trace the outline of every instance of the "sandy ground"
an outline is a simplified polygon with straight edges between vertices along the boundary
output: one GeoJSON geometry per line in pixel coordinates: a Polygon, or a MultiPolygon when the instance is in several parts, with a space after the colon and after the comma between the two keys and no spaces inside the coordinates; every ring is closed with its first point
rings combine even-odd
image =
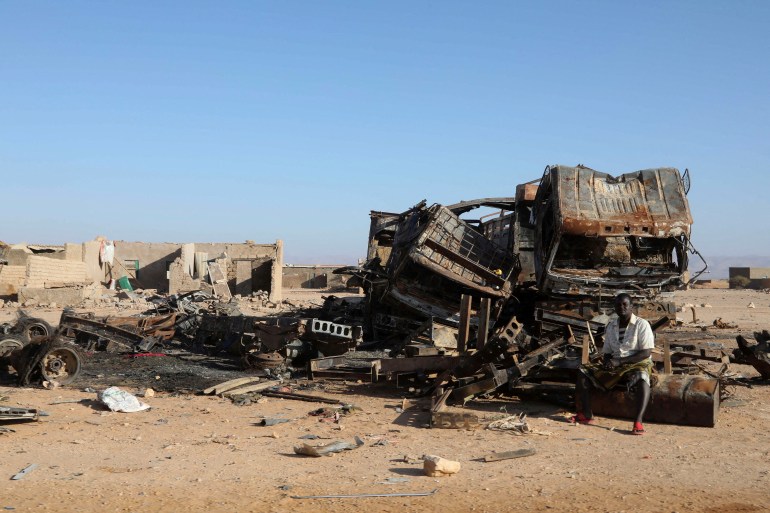
{"type": "MultiPolygon", "coordinates": [[[[548,404],[495,400],[472,406],[484,417],[526,411],[535,434],[520,436],[482,429],[471,431],[426,429],[427,415],[418,405],[399,414],[402,392],[392,386],[331,382],[315,393],[358,405],[363,411],[343,418],[339,424],[321,422],[307,413],[323,404],[275,399],[240,407],[222,398],[165,393],[146,399],[153,409],[135,414],[106,413],[95,401],[95,394],[72,388],[52,390],[0,387],[3,404],[41,408],[50,414],[39,422],[12,425],[14,433],[0,434],[0,508],[18,511],[233,511],[286,512],[433,511],[456,512],[539,511],[601,512],[743,512],[770,511],[770,390],[766,385],[739,389],[723,406],[715,429],[648,424],[646,436],[628,436],[629,421],[601,418],[595,426],[570,426],[566,421],[567,412],[548,404]],[[318,459],[295,455],[292,447],[303,443],[318,444],[339,440],[352,441],[357,434],[366,442],[361,448],[318,459]],[[404,456],[416,457],[432,453],[461,462],[462,470],[452,477],[432,478],[423,475],[421,462],[405,462],[404,456]],[[297,499],[291,497],[311,495],[434,492],[431,496],[328,499],[297,499]],[[479,459],[488,453],[534,447],[534,456],[487,464],[479,459]],[[268,428],[254,425],[263,417],[285,417],[291,421],[268,428]],[[22,479],[12,482],[9,477],[34,462],[40,466],[22,479]],[[319,441],[298,438],[307,434],[319,435],[319,441]]],[[[710,304],[712,308],[697,308],[698,318],[706,325],[718,317],[738,324],[744,332],[770,327],[770,295],[758,291],[692,290],[677,294],[678,303],[710,304]]],[[[29,312],[56,321],[60,312],[29,312]]],[[[13,314],[0,310],[0,322],[13,314]]],[[[740,367],[749,376],[754,371],[740,367]]]]}

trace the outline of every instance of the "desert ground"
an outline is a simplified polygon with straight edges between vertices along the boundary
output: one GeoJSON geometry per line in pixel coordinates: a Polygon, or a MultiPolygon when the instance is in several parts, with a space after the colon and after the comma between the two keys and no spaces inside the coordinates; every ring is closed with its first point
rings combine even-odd
{"type": "MultiPolygon", "coordinates": [[[[163,511],[281,512],[438,511],[449,512],[559,511],[578,512],[770,512],[770,386],[757,383],[750,388],[736,386],[731,397],[723,402],[716,428],[703,428],[647,423],[645,436],[629,436],[630,420],[600,418],[594,426],[574,426],[566,422],[571,412],[549,404],[502,399],[473,402],[469,407],[487,419],[526,411],[532,432],[522,436],[481,427],[475,430],[426,429],[427,415],[418,401],[404,411],[399,410],[406,392],[390,383],[376,385],[336,381],[316,382],[312,393],[340,400],[361,408],[333,423],[307,414],[325,404],[268,398],[241,407],[224,398],[196,395],[187,387],[176,387],[167,374],[184,375],[188,368],[168,366],[172,357],[124,361],[129,374],[114,366],[99,371],[98,356],[84,359],[84,378],[71,386],[53,389],[0,386],[0,404],[37,408],[49,413],[39,421],[4,425],[15,431],[0,434],[0,509],[64,513],[68,511],[138,512],[163,511]],[[116,385],[135,393],[149,386],[158,392],[144,399],[152,408],[135,414],[108,412],[86,388],[116,385]],[[357,435],[365,444],[359,448],[319,458],[296,455],[293,446],[353,440],[357,435]],[[455,475],[437,478],[424,476],[420,457],[428,453],[461,462],[461,470],[455,475]],[[536,454],[527,457],[488,463],[481,458],[488,453],[533,448],[536,454]],[[421,497],[293,498],[318,495],[393,494],[435,492],[421,497]],[[13,481],[9,478],[32,463],[39,466],[22,479],[13,481]],[[282,418],[290,421],[269,427],[258,425],[262,418],[282,418]],[[316,434],[316,441],[299,438],[316,434]]],[[[695,304],[699,320],[706,326],[718,317],[737,324],[742,334],[770,328],[770,295],[760,291],[701,290],[677,292],[677,304],[695,304]]],[[[62,310],[32,308],[27,312],[56,324],[62,310]]],[[[237,370],[215,370],[203,377],[213,384],[239,374],[237,370]]],[[[758,375],[751,367],[734,366],[730,369],[749,377],[758,375]]],[[[12,320],[16,310],[0,309],[0,322],[12,320]]],[[[688,322],[687,311],[678,314],[688,322]]]]}

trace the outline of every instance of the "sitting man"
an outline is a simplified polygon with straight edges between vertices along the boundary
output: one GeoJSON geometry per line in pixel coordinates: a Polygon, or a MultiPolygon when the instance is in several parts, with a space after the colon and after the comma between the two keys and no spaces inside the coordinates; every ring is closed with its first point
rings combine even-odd
{"type": "Polygon", "coordinates": [[[611,389],[623,381],[630,388],[637,387],[637,415],[631,433],[639,435],[644,433],[642,420],[650,398],[650,377],[653,366],[651,352],[654,347],[654,335],[649,322],[633,314],[631,298],[627,293],[619,293],[615,299],[615,311],[618,317],[609,322],[604,333],[603,365],[588,364],[582,367],[579,376],[578,390],[582,390],[582,410],[571,419],[573,423],[591,424],[593,420],[590,398],[593,387],[606,391],[611,389]]]}

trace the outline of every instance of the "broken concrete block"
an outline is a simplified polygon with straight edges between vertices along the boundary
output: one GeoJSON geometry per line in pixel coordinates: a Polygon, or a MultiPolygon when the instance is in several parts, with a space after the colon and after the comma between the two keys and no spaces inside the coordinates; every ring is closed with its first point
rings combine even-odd
{"type": "Polygon", "coordinates": [[[424,464],[424,471],[427,476],[432,477],[439,477],[458,473],[461,467],[459,462],[448,460],[438,456],[432,455],[423,456],[424,464]]]}

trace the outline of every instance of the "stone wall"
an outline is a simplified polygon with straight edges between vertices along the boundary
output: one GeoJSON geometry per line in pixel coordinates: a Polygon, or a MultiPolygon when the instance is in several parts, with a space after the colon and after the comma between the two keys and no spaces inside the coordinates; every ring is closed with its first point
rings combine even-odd
{"type": "Polygon", "coordinates": [[[41,256],[30,256],[27,261],[25,286],[31,288],[47,288],[69,284],[81,284],[87,282],[86,270],[86,266],[84,262],[55,259],[41,256]]]}
{"type": "Polygon", "coordinates": [[[26,266],[22,265],[0,265],[0,296],[11,296],[17,294],[19,288],[23,286],[26,278],[26,266]]]}

